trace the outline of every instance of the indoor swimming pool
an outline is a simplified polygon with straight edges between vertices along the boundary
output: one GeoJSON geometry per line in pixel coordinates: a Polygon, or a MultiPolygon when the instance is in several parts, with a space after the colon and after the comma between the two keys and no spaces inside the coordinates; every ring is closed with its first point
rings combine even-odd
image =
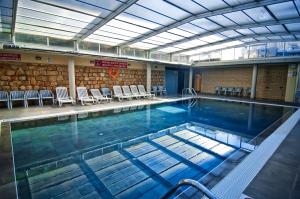
{"type": "MultiPolygon", "coordinates": [[[[12,141],[19,197],[24,198],[159,198],[181,179],[188,178],[199,180],[207,186],[212,186],[252,151],[268,134],[261,134],[282,117],[292,113],[294,109],[286,107],[244,103],[218,101],[214,100],[198,99],[153,105],[132,107],[103,112],[95,112],[37,120],[11,123],[12,141]]],[[[193,193],[185,193],[186,196],[193,193]]]]}

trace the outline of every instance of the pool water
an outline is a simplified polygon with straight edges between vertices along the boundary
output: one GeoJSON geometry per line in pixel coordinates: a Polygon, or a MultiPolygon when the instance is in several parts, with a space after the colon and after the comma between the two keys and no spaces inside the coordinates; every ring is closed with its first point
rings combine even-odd
{"type": "Polygon", "coordinates": [[[286,113],[294,110],[289,108],[243,103],[235,103],[200,99],[194,102],[188,101],[182,101],[157,105],[135,107],[119,109],[113,111],[101,112],[15,123],[12,124],[12,134],[15,165],[19,184],[20,198],[48,198],[52,197],[63,198],[146,198],[154,195],[158,197],[182,178],[188,178],[199,179],[223,161],[229,155],[241,147],[223,142],[207,139],[207,134],[203,138],[196,133],[179,131],[171,135],[163,135],[159,137],[129,145],[120,150],[120,143],[125,143],[129,140],[136,139],[172,127],[192,122],[207,125],[228,132],[232,137],[239,136],[243,138],[243,142],[250,140],[256,136],[286,113]],[[31,174],[35,169],[54,162],[56,166],[62,162],[60,168],[45,173],[31,174]],[[87,154],[83,160],[77,157],[94,151],[98,152],[90,158],[87,154]],[[110,151],[104,153],[103,149],[107,146],[110,151]],[[71,157],[71,164],[65,164],[65,159],[68,163],[71,157]],[[117,148],[110,149],[110,146],[117,146],[117,148]],[[68,187],[63,192],[61,187],[68,187]],[[27,179],[23,176],[27,171],[27,179]],[[228,154],[223,153],[229,148],[228,154]],[[80,188],[73,189],[80,184],[80,188]],[[49,188],[53,191],[50,195],[49,188]]]}

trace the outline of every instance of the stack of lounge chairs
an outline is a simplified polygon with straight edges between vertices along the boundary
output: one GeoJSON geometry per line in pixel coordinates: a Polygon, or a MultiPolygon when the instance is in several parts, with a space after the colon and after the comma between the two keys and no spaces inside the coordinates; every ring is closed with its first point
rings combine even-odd
{"type": "Polygon", "coordinates": [[[88,93],[87,87],[77,87],[77,98],[75,99],[70,96],[66,87],[58,87],[55,89],[56,93],[56,99],[54,98],[54,94],[49,90],[42,90],[12,91],[10,92],[0,91],[0,102],[4,102],[8,108],[12,108],[14,103],[21,102],[26,109],[29,105],[29,102],[32,101],[39,105],[39,106],[43,106],[44,102],[48,100],[53,104],[57,103],[60,108],[64,104],[75,104],[80,101],[81,105],[100,103],[105,102],[111,102],[113,98],[117,98],[120,102],[125,99],[129,100],[136,99],[148,98],[152,98],[156,95],[146,92],[144,85],[132,85],[128,86],[126,85],[122,86],[115,85],[117,86],[113,86],[113,94],[109,88],[94,89],[90,89],[88,93]]]}
{"type": "Polygon", "coordinates": [[[236,87],[228,87],[216,86],[215,89],[215,94],[219,95],[232,96],[249,97],[250,97],[251,92],[251,88],[247,87],[248,88],[236,87]]]}
{"type": "Polygon", "coordinates": [[[159,95],[162,96],[163,95],[167,95],[167,91],[165,87],[163,86],[152,86],[152,89],[151,94],[152,92],[155,96],[159,95]]]}

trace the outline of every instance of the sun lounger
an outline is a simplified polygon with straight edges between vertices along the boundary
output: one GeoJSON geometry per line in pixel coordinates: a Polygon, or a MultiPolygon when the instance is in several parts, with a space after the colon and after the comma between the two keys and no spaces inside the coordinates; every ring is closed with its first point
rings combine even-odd
{"type": "Polygon", "coordinates": [[[158,89],[158,93],[161,95],[167,95],[167,92],[165,87],[163,86],[159,86],[157,87],[158,89]]]}
{"type": "Polygon", "coordinates": [[[0,102],[5,102],[7,106],[7,108],[10,108],[10,99],[8,93],[9,92],[1,91],[0,92],[0,102]]]}
{"type": "Polygon", "coordinates": [[[113,86],[114,96],[114,97],[118,98],[119,101],[122,101],[124,99],[132,99],[132,97],[130,96],[126,96],[124,95],[120,86],[113,86]]]}
{"type": "Polygon", "coordinates": [[[140,94],[136,85],[130,85],[130,89],[132,94],[135,96],[143,97],[144,98],[148,96],[144,94],[140,94]]]}
{"type": "Polygon", "coordinates": [[[131,91],[129,87],[130,86],[125,85],[123,86],[122,87],[122,88],[124,95],[129,97],[133,97],[137,99],[138,99],[142,96],[138,95],[134,95],[131,91]]]}
{"type": "Polygon", "coordinates": [[[13,106],[13,102],[16,101],[22,101],[25,108],[26,106],[25,97],[24,93],[25,95],[24,91],[11,91],[10,94],[10,108],[14,107],[13,106]]]}
{"type": "Polygon", "coordinates": [[[87,91],[86,87],[77,87],[77,92],[78,100],[81,101],[82,106],[83,105],[85,105],[85,103],[95,103],[95,99],[93,97],[88,95],[88,91],[87,91]]]}
{"type": "Polygon", "coordinates": [[[101,87],[101,91],[103,95],[103,96],[107,96],[108,98],[112,98],[112,93],[110,89],[108,88],[104,88],[106,87],[102,88],[101,87]]]}
{"type": "Polygon", "coordinates": [[[74,104],[76,103],[74,99],[68,95],[68,92],[66,87],[56,87],[56,93],[58,105],[61,107],[64,103],[70,103],[74,104]]]}
{"type": "Polygon", "coordinates": [[[146,92],[144,85],[138,85],[139,94],[144,95],[147,97],[153,97],[156,95],[154,94],[153,94],[146,92]]]}
{"type": "Polygon", "coordinates": [[[36,90],[28,90],[26,91],[25,92],[25,105],[26,109],[28,106],[28,102],[31,101],[37,101],[40,107],[41,105],[39,92],[36,90]]]}
{"type": "Polygon", "coordinates": [[[90,89],[90,91],[94,99],[98,102],[100,102],[105,101],[110,102],[112,98],[106,97],[108,96],[103,96],[100,91],[99,89],[90,89]]]}

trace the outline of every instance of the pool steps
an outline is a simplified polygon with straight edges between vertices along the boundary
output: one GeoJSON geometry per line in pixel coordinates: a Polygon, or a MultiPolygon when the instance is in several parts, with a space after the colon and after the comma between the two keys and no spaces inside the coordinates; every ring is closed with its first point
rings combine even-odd
{"type": "MultiPolygon", "coordinates": [[[[209,133],[227,133],[223,132],[204,128],[195,124],[188,123],[178,126],[169,128],[150,135],[144,136],[121,143],[94,150],[75,157],[66,158],[63,160],[50,163],[29,169],[27,173],[28,188],[33,199],[38,198],[128,198],[158,198],[165,193],[181,179],[186,178],[197,180],[203,178],[208,185],[216,179],[222,177],[222,171],[229,168],[230,164],[226,166],[220,166],[228,157],[241,148],[242,144],[223,143],[225,142],[207,136],[205,130],[210,131],[209,133]],[[219,165],[220,171],[208,174],[213,168],[219,165]]],[[[192,196],[197,197],[197,192],[190,188],[190,191],[180,195],[180,197],[188,197],[192,196]]],[[[241,156],[237,157],[237,160],[241,160],[248,154],[247,150],[242,150],[241,156]]],[[[180,188],[177,193],[181,192],[184,188],[180,188]]]]}

